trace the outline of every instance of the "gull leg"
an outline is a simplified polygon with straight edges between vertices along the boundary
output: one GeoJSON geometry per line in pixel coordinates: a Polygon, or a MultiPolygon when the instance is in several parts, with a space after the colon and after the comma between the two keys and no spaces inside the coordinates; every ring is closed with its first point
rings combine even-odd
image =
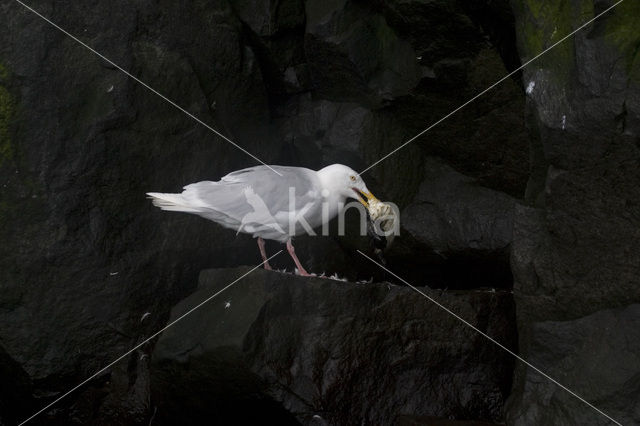
{"type": "Polygon", "coordinates": [[[289,239],[286,243],[287,250],[294,261],[298,270],[300,275],[303,276],[310,276],[310,274],[304,269],[299,260],[295,254],[295,250],[291,241],[291,239],[289,239]]]}
{"type": "Polygon", "coordinates": [[[273,270],[268,262],[265,249],[265,244],[264,240],[260,237],[258,237],[257,241],[258,245],[263,261],[263,266],[265,270],[273,270]]]}

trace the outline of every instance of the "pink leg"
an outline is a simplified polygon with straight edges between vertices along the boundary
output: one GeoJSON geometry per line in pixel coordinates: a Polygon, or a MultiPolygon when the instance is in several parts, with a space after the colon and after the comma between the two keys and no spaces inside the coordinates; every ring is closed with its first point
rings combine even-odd
{"type": "Polygon", "coordinates": [[[265,248],[265,244],[264,240],[260,237],[258,237],[257,241],[263,262],[263,266],[265,270],[272,270],[272,269],[269,263],[268,264],[265,248]]]}
{"type": "Polygon", "coordinates": [[[310,274],[304,269],[299,260],[295,254],[295,250],[291,241],[291,239],[289,239],[286,244],[287,249],[290,255],[294,261],[298,270],[300,276],[310,276],[310,274]]]}

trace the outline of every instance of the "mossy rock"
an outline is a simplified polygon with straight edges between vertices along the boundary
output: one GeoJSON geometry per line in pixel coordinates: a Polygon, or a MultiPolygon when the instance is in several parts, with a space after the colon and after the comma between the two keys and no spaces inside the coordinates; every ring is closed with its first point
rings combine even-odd
{"type": "MultiPolygon", "coordinates": [[[[524,18],[517,21],[518,46],[523,63],[537,56],[571,33],[578,26],[586,20],[584,17],[594,16],[587,10],[582,10],[578,13],[573,7],[570,1],[563,0],[555,2],[549,2],[541,0],[525,0],[521,2],[514,3],[514,12],[524,18]]],[[[565,83],[569,81],[574,73],[575,55],[573,44],[567,39],[551,49],[535,61],[532,66],[554,70],[553,74],[559,83],[565,83]]]]}
{"type": "MultiPolygon", "coordinates": [[[[562,39],[597,15],[605,11],[610,5],[594,5],[592,1],[582,0],[561,0],[553,3],[543,0],[522,0],[513,3],[514,12],[523,18],[518,20],[519,24],[517,30],[519,37],[518,43],[523,62],[534,57],[562,39]]],[[[623,2],[580,31],[585,31],[589,39],[602,38],[608,46],[621,54],[626,60],[629,71],[633,73],[635,79],[640,79],[640,69],[636,61],[640,47],[640,35],[637,30],[640,25],[640,2],[623,2]]],[[[561,76],[570,77],[570,72],[575,66],[574,37],[580,36],[576,34],[554,47],[538,60],[543,68],[551,68],[561,76]]]]}
{"type": "Polygon", "coordinates": [[[620,52],[625,60],[629,77],[637,83],[640,82],[640,60],[638,59],[640,50],[640,34],[637,29],[640,28],[640,3],[636,2],[623,2],[612,11],[610,17],[605,22],[603,36],[605,42],[613,48],[620,52]]]}
{"type": "Polygon", "coordinates": [[[12,146],[10,134],[10,126],[14,116],[15,106],[15,101],[8,89],[7,86],[10,76],[8,70],[0,63],[0,167],[5,161],[13,159],[14,151],[12,146]]]}

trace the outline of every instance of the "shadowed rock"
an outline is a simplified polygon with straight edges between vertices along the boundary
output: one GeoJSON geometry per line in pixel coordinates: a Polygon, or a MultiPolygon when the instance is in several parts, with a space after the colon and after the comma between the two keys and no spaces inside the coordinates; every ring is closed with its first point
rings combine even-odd
{"type": "MultiPolygon", "coordinates": [[[[640,400],[634,396],[640,395],[640,305],[634,304],[622,309],[603,310],[582,318],[570,321],[547,321],[532,323],[526,350],[531,364],[546,366],[544,371],[619,422],[625,425],[640,424],[640,400]]],[[[520,390],[522,397],[509,407],[508,424],[519,426],[543,424],[611,425],[610,421],[568,393],[530,369],[519,368],[524,380],[524,387],[520,390]]]]}
{"type": "MultiPolygon", "coordinates": [[[[379,423],[388,425],[404,415],[447,417],[459,419],[499,420],[514,361],[509,355],[411,289],[383,283],[358,284],[257,270],[162,334],[153,354],[152,375],[152,397],[160,418],[169,423],[189,412],[191,421],[198,423],[210,418],[236,418],[238,400],[246,405],[239,415],[248,416],[259,407],[270,407],[271,413],[283,409],[305,425],[318,415],[330,424],[379,423]]],[[[428,294],[502,343],[512,347],[515,337],[512,325],[513,307],[509,293],[475,291],[455,293],[425,290],[428,294]]],[[[202,271],[198,290],[174,307],[171,319],[176,318],[246,272],[247,268],[202,271]]]]}
{"type": "MultiPolygon", "coordinates": [[[[515,211],[511,263],[513,272],[521,353],[524,358],[537,361],[537,367],[556,374],[559,380],[597,406],[615,411],[624,425],[637,423],[637,378],[631,379],[626,374],[637,370],[635,358],[626,356],[628,350],[638,350],[626,342],[635,332],[622,324],[622,317],[631,320],[633,309],[626,313],[601,311],[625,307],[640,301],[640,156],[639,138],[640,94],[638,53],[640,16],[639,2],[624,2],[525,69],[523,77],[527,95],[529,124],[532,131],[532,172],[525,197],[534,207],[518,206],[515,211]],[[613,330],[619,328],[630,334],[623,339],[613,330]],[[588,325],[598,328],[588,332],[588,325]]],[[[543,1],[513,2],[520,54],[523,60],[532,57],[605,9],[610,3],[572,0],[552,3],[543,1]]],[[[516,423],[601,424],[604,419],[584,406],[554,392],[538,377],[519,368],[507,417],[516,423]]]]}

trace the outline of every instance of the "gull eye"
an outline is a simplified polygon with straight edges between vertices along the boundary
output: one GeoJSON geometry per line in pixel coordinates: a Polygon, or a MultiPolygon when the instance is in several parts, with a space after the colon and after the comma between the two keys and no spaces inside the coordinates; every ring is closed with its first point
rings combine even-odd
{"type": "Polygon", "coordinates": [[[350,178],[350,180],[354,182],[356,181],[356,177],[353,175],[351,175],[350,178]]]}

